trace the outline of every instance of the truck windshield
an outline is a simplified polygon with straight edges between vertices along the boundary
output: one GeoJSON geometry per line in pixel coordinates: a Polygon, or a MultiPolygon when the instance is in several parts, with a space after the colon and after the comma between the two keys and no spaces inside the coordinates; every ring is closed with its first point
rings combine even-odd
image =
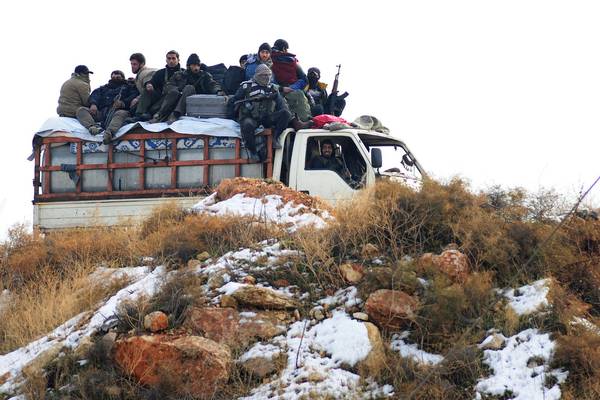
{"type": "Polygon", "coordinates": [[[379,170],[380,176],[388,177],[392,179],[403,181],[410,185],[419,184],[425,174],[419,163],[404,143],[399,140],[392,137],[385,137],[382,135],[359,134],[360,139],[372,158],[373,149],[377,148],[381,150],[382,156],[382,166],[379,170]]]}

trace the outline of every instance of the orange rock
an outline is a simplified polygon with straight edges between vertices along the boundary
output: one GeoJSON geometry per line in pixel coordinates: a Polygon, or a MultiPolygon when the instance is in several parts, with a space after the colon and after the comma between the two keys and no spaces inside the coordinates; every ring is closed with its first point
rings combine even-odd
{"type": "Polygon", "coordinates": [[[414,319],[416,311],[418,307],[418,301],[413,297],[401,291],[395,290],[381,289],[371,293],[365,305],[365,309],[370,319],[382,328],[393,330],[397,330],[405,326],[414,319]]]}
{"type": "Polygon", "coordinates": [[[457,250],[445,250],[436,258],[434,258],[434,262],[440,269],[443,272],[455,281],[460,282],[464,282],[469,272],[469,263],[466,255],[457,250]]]}
{"type": "Polygon", "coordinates": [[[273,282],[273,285],[278,288],[290,286],[290,282],[285,279],[278,279],[273,282]]]}
{"type": "Polygon", "coordinates": [[[166,314],[160,311],[156,311],[148,314],[144,317],[144,327],[145,329],[155,333],[167,329],[168,325],[168,318],[166,314]]]}
{"type": "Polygon", "coordinates": [[[352,284],[358,283],[362,279],[364,275],[364,268],[359,264],[350,263],[346,263],[339,266],[340,273],[345,281],[352,284]]]}
{"type": "Polygon", "coordinates": [[[238,349],[244,347],[253,342],[255,338],[266,340],[283,333],[286,329],[281,324],[277,316],[271,316],[268,312],[247,314],[240,314],[237,310],[230,308],[215,308],[207,307],[205,308],[192,308],[189,313],[183,325],[191,330],[194,334],[200,334],[219,343],[225,344],[229,346],[233,349],[238,349]]]}
{"type": "Polygon", "coordinates": [[[419,262],[422,265],[433,264],[441,271],[448,276],[455,282],[464,282],[470,270],[467,256],[459,251],[457,250],[451,249],[443,251],[440,255],[435,255],[431,253],[425,253],[420,257],[419,262]]]}
{"type": "Polygon", "coordinates": [[[200,399],[212,399],[214,395],[229,379],[229,372],[232,362],[230,350],[225,346],[208,339],[196,336],[178,336],[156,335],[154,336],[138,336],[120,340],[115,343],[115,361],[126,374],[132,376],[141,384],[156,387],[167,381],[179,396],[189,396],[200,399]]]}

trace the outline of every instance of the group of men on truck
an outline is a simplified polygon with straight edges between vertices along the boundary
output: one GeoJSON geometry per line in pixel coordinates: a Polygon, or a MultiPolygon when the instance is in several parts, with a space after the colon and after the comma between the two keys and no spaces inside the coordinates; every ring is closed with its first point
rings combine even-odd
{"type": "Polygon", "coordinates": [[[227,68],[222,75],[222,79],[217,79],[208,71],[212,68],[202,64],[198,55],[194,53],[188,57],[185,69],[181,67],[179,53],[174,50],[167,52],[165,67],[157,70],[147,67],[144,55],[136,52],[130,56],[131,71],[136,77],[127,79],[122,71],[114,70],[108,83],[91,92],[89,74],[94,73],[84,65],[77,66],[72,75],[61,87],[57,110],[58,116],[76,118],[93,135],[102,135],[105,145],[111,141],[115,132],[125,123],[141,121],[171,123],[186,114],[186,97],[196,94],[228,95],[228,115],[240,123],[241,133],[246,147],[254,157],[263,158],[257,154],[255,135],[256,127],[273,128],[273,148],[281,148],[277,138],[289,125],[297,130],[312,126],[312,117],[323,114],[340,115],[345,104],[342,97],[332,102],[335,96],[328,96],[325,83],[320,82],[320,70],[314,67],[305,74],[294,54],[290,53],[287,41],[278,38],[272,47],[267,43],[260,44],[257,54],[244,55],[240,59],[240,65],[227,68]]]}

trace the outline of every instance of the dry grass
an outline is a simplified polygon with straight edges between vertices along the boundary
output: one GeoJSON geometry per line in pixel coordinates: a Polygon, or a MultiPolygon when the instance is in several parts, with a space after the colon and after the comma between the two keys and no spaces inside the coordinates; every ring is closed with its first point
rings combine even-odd
{"type": "Polygon", "coordinates": [[[228,251],[235,250],[241,247],[248,247],[263,240],[280,236],[281,232],[276,226],[259,223],[251,218],[244,218],[229,216],[215,216],[204,214],[191,214],[176,208],[163,208],[156,211],[150,219],[142,226],[138,246],[140,253],[157,257],[162,260],[170,260],[178,263],[185,262],[194,256],[205,251],[212,255],[221,255],[228,251]]]}
{"type": "Polygon", "coordinates": [[[56,272],[47,268],[37,273],[34,278],[12,295],[10,310],[2,315],[2,324],[0,324],[0,353],[5,353],[28,343],[41,335],[48,333],[56,327],[79,313],[90,310],[97,306],[98,302],[124,285],[125,281],[114,281],[109,284],[89,281],[90,269],[84,268],[71,270],[68,275],[56,272]]]}

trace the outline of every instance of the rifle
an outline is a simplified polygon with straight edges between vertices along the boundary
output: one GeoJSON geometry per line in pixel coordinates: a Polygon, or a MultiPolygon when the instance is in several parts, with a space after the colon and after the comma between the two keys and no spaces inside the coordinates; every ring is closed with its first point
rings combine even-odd
{"type": "Polygon", "coordinates": [[[333,84],[331,93],[328,97],[325,110],[327,114],[338,116],[342,115],[342,112],[345,107],[345,99],[349,94],[346,92],[338,96],[339,75],[340,75],[341,64],[336,65],[337,69],[333,84]]]}
{"type": "Polygon", "coordinates": [[[245,103],[257,102],[265,100],[272,100],[276,97],[277,93],[275,93],[271,95],[260,95],[243,99],[235,101],[233,105],[237,105],[245,103]]]}
{"type": "Polygon", "coordinates": [[[109,125],[111,120],[113,117],[118,108],[117,103],[121,101],[122,94],[123,88],[124,90],[125,85],[122,85],[117,96],[114,99],[110,109],[105,118],[105,127],[109,125]]]}

